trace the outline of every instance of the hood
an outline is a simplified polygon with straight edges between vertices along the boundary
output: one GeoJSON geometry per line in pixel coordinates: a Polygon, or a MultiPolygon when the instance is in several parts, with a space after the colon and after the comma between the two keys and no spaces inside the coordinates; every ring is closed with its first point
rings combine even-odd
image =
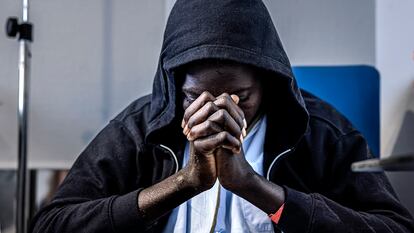
{"type": "Polygon", "coordinates": [[[176,90],[174,74],[174,69],[193,61],[197,60],[214,58],[231,60],[237,62],[252,65],[268,72],[265,78],[269,84],[266,107],[270,126],[279,128],[278,132],[283,132],[283,136],[279,136],[285,145],[292,147],[306,131],[308,123],[308,116],[303,99],[295,81],[288,58],[283,48],[275,27],[265,6],[261,0],[177,0],[171,12],[166,26],[160,58],[153,86],[150,121],[147,133],[147,138],[169,125],[174,124],[179,126],[182,116],[178,114],[176,100],[176,90]],[[279,92],[275,95],[269,92],[277,88],[279,92]]]}

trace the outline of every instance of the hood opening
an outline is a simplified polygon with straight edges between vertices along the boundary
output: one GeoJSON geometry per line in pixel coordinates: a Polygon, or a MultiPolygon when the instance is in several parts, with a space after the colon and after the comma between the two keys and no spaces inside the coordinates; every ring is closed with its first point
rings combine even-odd
{"type": "MultiPolygon", "coordinates": [[[[146,140],[163,140],[166,129],[173,130],[181,130],[180,124],[183,111],[177,93],[180,87],[176,74],[177,69],[192,62],[205,59],[214,59],[227,60],[256,67],[264,72],[268,90],[265,90],[266,100],[266,112],[269,116],[269,126],[280,130],[279,126],[287,129],[283,136],[269,135],[270,139],[274,139],[281,143],[292,146],[296,143],[306,130],[308,122],[308,114],[302,97],[293,75],[289,60],[284,50],[269,13],[261,0],[177,0],[170,14],[165,31],[163,44],[158,66],[154,81],[151,105],[151,115],[146,140]],[[278,90],[276,96],[274,87],[278,90]]],[[[181,131],[176,131],[172,135],[176,134],[181,131]]]]}

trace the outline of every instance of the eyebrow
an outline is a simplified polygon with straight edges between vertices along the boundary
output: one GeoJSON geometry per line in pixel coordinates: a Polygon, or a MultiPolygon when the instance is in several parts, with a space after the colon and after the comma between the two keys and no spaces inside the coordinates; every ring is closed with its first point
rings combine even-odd
{"type": "Polygon", "coordinates": [[[203,92],[205,91],[200,89],[194,88],[182,88],[182,92],[185,92],[190,94],[199,95],[203,92]]]}
{"type": "Polygon", "coordinates": [[[235,94],[249,91],[249,88],[243,88],[239,89],[233,92],[234,94],[235,92],[235,94]]]}
{"type": "MultiPolygon", "coordinates": [[[[201,95],[205,90],[200,89],[196,88],[184,88],[186,87],[182,88],[182,92],[185,92],[189,94],[196,95],[201,95]]],[[[247,87],[242,87],[242,88],[235,90],[228,94],[240,94],[240,93],[249,91],[249,88],[247,87]]]]}

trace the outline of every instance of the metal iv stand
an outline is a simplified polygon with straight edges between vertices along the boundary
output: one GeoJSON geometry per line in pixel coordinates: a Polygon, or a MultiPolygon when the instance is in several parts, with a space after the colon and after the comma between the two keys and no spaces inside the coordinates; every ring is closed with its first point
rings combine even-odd
{"type": "Polygon", "coordinates": [[[29,18],[29,0],[23,0],[22,23],[18,24],[18,19],[14,17],[9,18],[6,24],[6,32],[8,36],[14,38],[18,35],[19,47],[18,77],[19,81],[18,88],[18,159],[17,182],[17,193],[16,220],[16,233],[27,233],[28,220],[27,191],[27,179],[28,175],[27,164],[27,136],[29,91],[30,71],[30,61],[31,55],[30,46],[32,42],[32,31],[33,27],[31,23],[28,22],[29,18]]]}

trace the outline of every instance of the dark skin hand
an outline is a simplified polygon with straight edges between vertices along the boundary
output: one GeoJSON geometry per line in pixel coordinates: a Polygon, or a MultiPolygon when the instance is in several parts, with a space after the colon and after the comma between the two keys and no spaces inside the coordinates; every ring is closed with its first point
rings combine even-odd
{"type": "Polygon", "coordinates": [[[146,221],[150,222],[156,219],[196,195],[211,188],[218,178],[223,187],[252,203],[266,213],[274,213],[284,203],[285,197],[283,188],[269,181],[255,172],[246,160],[241,146],[247,127],[259,113],[262,94],[262,87],[254,70],[246,66],[231,64],[224,65],[210,64],[197,64],[187,70],[182,90],[184,96],[183,105],[185,111],[182,122],[183,131],[190,143],[190,159],[187,165],[177,173],[158,183],[141,191],[138,197],[138,206],[146,221]]]}

